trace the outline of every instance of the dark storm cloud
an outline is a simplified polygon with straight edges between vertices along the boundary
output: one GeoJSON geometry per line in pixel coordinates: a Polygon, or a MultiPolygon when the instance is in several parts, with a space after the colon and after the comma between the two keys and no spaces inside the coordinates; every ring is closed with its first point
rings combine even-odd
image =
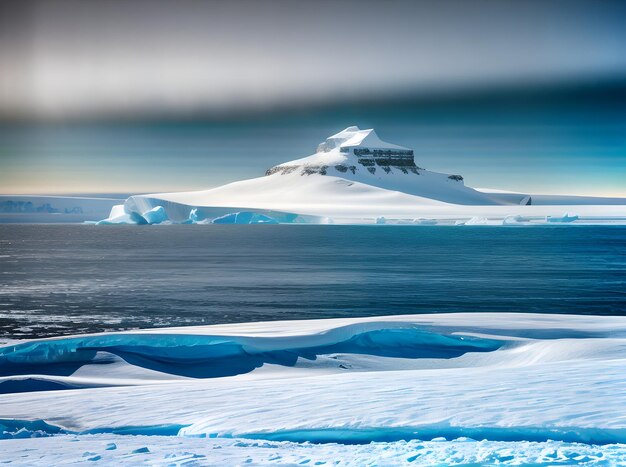
{"type": "Polygon", "coordinates": [[[421,2],[166,1],[61,1],[3,2],[0,23],[0,111],[3,118],[180,115],[301,104],[338,99],[354,99],[405,93],[418,94],[501,85],[521,85],[610,78],[626,76],[626,3],[606,1],[443,1],[421,2]]]}

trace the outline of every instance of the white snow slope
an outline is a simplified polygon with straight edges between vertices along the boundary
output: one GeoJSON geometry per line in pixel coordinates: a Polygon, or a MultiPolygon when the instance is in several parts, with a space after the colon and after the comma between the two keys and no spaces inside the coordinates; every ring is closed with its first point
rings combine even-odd
{"type": "Polygon", "coordinates": [[[119,207],[105,223],[154,223],[144,215],[163,206],[166,216],[158,216],[159,223],[171,221],[208,222],[215,218],[242,211],[262,214],[278,222],[349,223],[372,223],[383,218],[385,223],[421,223],[425,220],[434,220],[438,223],[464,223],[473,219],[469,224],[521,224],[545,222],[546,217],[561,218],[570,213],[568,222],[587,223],[603,222],[626,223],[626,199],[561,196],[539,196],[534,200],[531,194],[478,190],[465,186],[462,176],[432,172],[418,167],[415,163],[412,150],[380,140],[374,131],[349,127],[320,143],[315,154],[270,168],[263,177],[236,182],[204,191],[168,193],[132,196],[124,203],[125,216],[120,216],[119,207]]]}
{"type": "Polygon", "coordinates": [[[111,462],[145,462],[156,465],[188,461],[203,465],[335,462],[347,465],[443,464],[447,465],[512,463],[616,465],[626,460],[626,317],[575,316],[569,315],[471,313],[258,323],[145,330],[16,342],[0,347],[0,369],[4,377],[0,384],[0,414],[0,459],[28,465],[78,462],[89,459],[111,462]],[[35,436],[54,436],[53,440],[43,440],[35,436]]]}

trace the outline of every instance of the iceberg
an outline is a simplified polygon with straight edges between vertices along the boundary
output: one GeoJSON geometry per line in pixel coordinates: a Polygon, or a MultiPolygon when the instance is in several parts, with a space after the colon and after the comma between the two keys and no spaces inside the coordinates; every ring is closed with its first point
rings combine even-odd
{"type": "Polygon", "coordinates": [[[96,225],[132,224],[133,225],[159,224],[168,221],[167,213],[163,206],[156,206],[142,213],[127,210],[125,205],[115,205],[112,208],[108,218],[97,222],[96,225]]]}
{"type": "Polygon", "coordinates": [[[0,222],[18,222],[22,223],[35,222],[52,222],[56,223],[65,222],[94,222],[106,216],[114,205],[124,203],[124,199],[87,197],[81,196],[57,196],[35,195],[0,195],[0,222]]]}
{"type": "Polygon", "coordinates": [[[479,216],[474,216],[465,222],[463,225],[485,225],[489,224],[489,220],[487,218],[479,216]]]}
{"type": "Polygon", "coordinates": [[[197,208],[193,208],[190,212],[187,220],[183,221],[183,223],[204,224],[211,223],[211,219],[207,217],[207,216],[201,209],[197,208]]]}
{"type": "Polygon", "coordinates": [[[546,216],[546,217],[545,221],[549,223],[566,223],[573,222],[579,219],[579,215],[570,213],[566,213],[560,216],[546,216]]]}
{"type": "Polygon", "coordinates": [[[502,222],[503,225],[517,225],[521,224],[525,222],[525,220],[522,216],[518,215],[509,215],[504,218],[502,222]]]}
{"type": "Polygon", "coordinates": [[[264,223],[324,223],[331,217],[336,224],[373,224],[383,218],[390,224],[402,224],[407,219],[428,219],[440,224],[453,224],[461,218],[464,225],[478,225],[477,219],[489,219],[488,225],[510,224],[511,217],[522,216],[530,225],[551,222],[569,223],[575,220],[562,216],[563,205],[569,205],[578,212],[577,224],[603,222],[626,223],[626,199],[541,195],[471,188],[461,175],[434,172],[417,166],[413,149],[383,141],[374,130],[351,126],[321,141],[314,154],[273,166],[261,177],[236,182],[203,191],[164,193],[131,196],[124,203],[125,214],[121,216],[111,216],[102,223],[142,223],[126,215],[148,215],[147,223],[159,223],[168,218],[173,223],[230,223],[237,224],[264,223]],[[255,222],[243,221],[252,212],[255,222]]]}
{"type": "Polygon", "coordinates": [[[277,220],[269,216],[263,214],[251,212],[235,212],[237,213],[232,213],[213,219],[212,223],[217,224],[278,224],[277,220]]]}
{"type": "Polygon", "coordinates": [[[144,217],[138,213],[133,211],[129,212],[126,211],[125,205],[114,205],[111,210],[108,218],[96,222],[96,225],[113,225],[117,224],[124,225],[144,225],[148,223],[144,217]]]}
{"type": "Polygon", "coordinates": [[[143,213],[142,216],[148,224],[159,224],[168,220],[167,214],[163,206],[157,206],[143,213]]]}
{"type": "Polygon", "coordinates": [[[435,225],[437,224],[437,220],[435,219],[431,219],[417,218],[419,219],[414,219],[413,222],[414,224],[423,225],[435,225]]]}
{"type": "Polygon", "coordinates": [[[277,220],[270,217],[262,214],[257,214],[259,215],[254,216],[251,222],[249,223],[256,224],[278,224],[277,220]]]}
{"type": "Polygon", "coordinates": [[[252,218],[252,212],[239,212],[237,213],[232,213],[213,219],[213,224],[249,224],[252,218]]]}

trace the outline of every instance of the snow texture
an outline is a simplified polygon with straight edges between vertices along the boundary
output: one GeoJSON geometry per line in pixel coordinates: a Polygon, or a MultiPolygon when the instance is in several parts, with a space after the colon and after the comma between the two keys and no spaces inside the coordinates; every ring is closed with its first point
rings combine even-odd
{"type": "Polygon", "coordinates": [[[66,435],[37,439],[35,444],[31,439],[14,439],[2,441],[5,451],[1,459],[11,464],[48,467],[52,465],[84,465],[97,460],[96,465],[154,465],[158,466],[239,465],[333,465],[348,466],[381,465],[387,466],[444,465],[482,466],[487,465],[581,465],[616,466],[626,464],[626,451],[623,445],[592,446],[578,443],[549,442],[496,442],[485,440],[477,441],[469,439],[421,441],[416,440],[358,445],[297,443],[247,440],[243,439],[199,439],[156,436],[125,436],[104,434],[78,436],[66,435]]]}
{"type": "Polygon", "coordinates": [[[468,463],[560,463],[607,464],[623,462],[626,450],[626,317],[476,313],[472,314],[412,315],[369,318],[272,322],[143,330],[13,342],[0,346],[0,389],[2,447],[7,459],[30,459],[27,463],[83,460],[83,455],[120,462],[129,459],[163,462],[186,452],[202,456],[207,464],[230,462],[328,462],[332,457],[353,465],[387,455],[390,463],[468,463]],[[48,452],[45,437],[51,437],[63,447],[48,452]]]}

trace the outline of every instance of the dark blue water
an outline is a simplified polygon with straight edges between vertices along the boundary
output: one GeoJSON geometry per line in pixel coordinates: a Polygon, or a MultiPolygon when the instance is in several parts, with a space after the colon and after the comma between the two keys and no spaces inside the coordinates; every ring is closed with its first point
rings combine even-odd
{"type": "Polygon", "coordinates": [[[522,312],[626,315],[626,227],[531,227],[527,228],[407,226],[166,226],[0,225],[0,335],[17,338],[148,327],[270,320],[449,312],[522,312]]]}

